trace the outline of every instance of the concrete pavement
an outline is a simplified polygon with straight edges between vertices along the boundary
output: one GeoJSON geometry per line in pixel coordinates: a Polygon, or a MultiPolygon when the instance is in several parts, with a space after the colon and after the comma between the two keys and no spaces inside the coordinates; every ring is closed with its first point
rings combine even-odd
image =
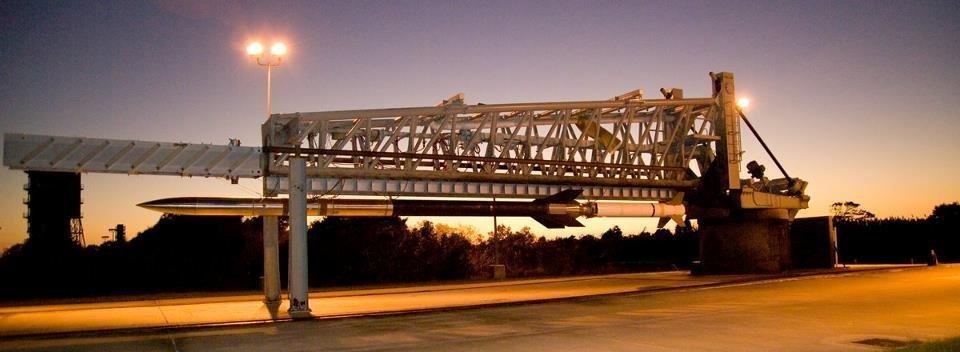
{"type": "MultiPolygon", "coordinates": [[[[69,346],[73,350],[174,350],[255,350],[486,350],[490,349],[631,350],[871,350],[869,346],[853,342],[877,337],[900,341],[960,335],[960,266],[944,266],[795,280],[768,280],[761,284],[735,284],[744,278],[726,277],[693,277],[680,273],[638,274],[480,284],[317,293],[311,296],[315,314],[326,317],[432,308],[442,311],[425,314],[182,330],[154,330],[107,334],[20,337],[0,339],[0,350],[58,350],[69,346]],[[462,305],[517,302],[534,297],[541,299],[571,297],[584,294],[632,293],[670,288],[688,288],[649,294],[557,301],[547,304],[507,306],[451,311],[442,310],[462,305]],[[729,285],[707,290],[688,289],[724,283],[729,285]]],[[[221,310],[257,302],[240,301],[221,303],[176,302],[182,304],[142,306],[115,303],[126,307],[19,308],[18,314],[5,309],[0,317],[0,329],[6,333],[9,326],[26,332],[32,319],[47,320],[47,326],[56,321],[78,319],[103,326],[122,317],[124,312],[155,319],[155,309],[168,324],[225,313],[221,310]],[[101,315],[101,319],[90,319],[91,314],[101,315]]],[[[236,316],[251,314],[252,308],[236,316]]]]}
{"type": "MultiPolygon", "coordinates": [[[[525,302],[698,286],[744,281],[759,278],[755,276],[690,276],[685,272],[666,272],[626,274],[459,284],[312,292],[310,296],[313,315],[318,318],[324,318],[420,311],[484,305],[525,302]]],[[[0,308],[0,337],[125,329],[164,328],[218,324],[266,322],[291,319],[287,312],[288,302],[273,307],[263,304],[261,295],[240,295],[97,303],[43,305],[0,308]]]]}

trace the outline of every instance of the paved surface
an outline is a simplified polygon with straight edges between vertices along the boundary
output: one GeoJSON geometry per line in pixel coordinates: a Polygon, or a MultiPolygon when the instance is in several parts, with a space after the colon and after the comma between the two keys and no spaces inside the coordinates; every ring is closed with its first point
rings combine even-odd
{"type": "MultiPolygon", "coordinates": [[[[757,284],[741,284],[708,289],[693,289],[560,301],[541,304],[505,306],[418,314],[160,331],[44,337],[7,338],[0,340],[0,350],[152,351],[339,350],[637,350],[660,351],[693,350],[716,351],[758,350],[813,351],[876,349],[853,342],[875,337],[896,340],[923,340],[960,335],[960,266],[937,267],[773,281],[757,284]]],[[[331,300],[357,300],[349,311],[377,309],[359,306],[361,301],[396,309],[409,295],[467,295],[464,291],[478,290],[494,295],[493,301],[540,291],[536,286],[572,287],[609,282],[634,282],[633,291],[642,286],[686,285],[698,279],[683,275],[663,273],[644,278],[629,275],[522,284],[503,284],[490,288],[436,289],[418,293],[341,296],[329,292],[331,300]],[[655,285],[657,281],[671,283],[655,285]]],[[[10,315],[3,315],[0,320],[5,332],[10,315]]],[[[59,319],[60,309],[47,319],[59,319]]],[[[102,320],[117,319],[106,314],[102,320]]],[[[312,304],[329,301],[320,298],[312,304]]]]}
{"type": "MultiPolygon", "coordinates": [[[[685,271],[627,274],[460,284],[320,292],[310,293],[310,303],[314,317],[327,318],[455,308],[459,307],[511,303],[624,293],[719,284],[757,279],[757,276],[690,276],[685,271]]],[[[272,307],[263,304],[263,295],[244,295],[99,303],[42,305],[0,308],[0,337],[138,328],[164,328],[216,324],[261,322],[291,319],[287,312],[288,302],[272,307]]]]}

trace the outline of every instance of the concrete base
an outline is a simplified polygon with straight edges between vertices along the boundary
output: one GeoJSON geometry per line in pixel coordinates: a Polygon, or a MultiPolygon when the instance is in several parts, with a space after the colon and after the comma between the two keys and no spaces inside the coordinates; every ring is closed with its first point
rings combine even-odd
{"type": "Polygon", "coordinates": [[[699,220],[701,237],[700,246],[700,258],[702,273],[709,274],[778,273],[791,267],[789,228],[789,221],[785,219],[703,219],[699,220]]]}
{"type": "Polygon", "coordinates": [[[833,268],[838,262],[836,243],[837,242],[836,231],[833,225],[833,218],[829,216],[798,218],[794,220],[791,226],[791,245],[790,249],[793,267],[799,269],[810,269],[833,268]]]}
{"type": "Polygon", "coordinates": [[[298,320],[307,319],[313,319],[314,315],[312,314],[312,310],[308,309],[304,310],[288,310],[288,313],[292,319],[298,320]]]}

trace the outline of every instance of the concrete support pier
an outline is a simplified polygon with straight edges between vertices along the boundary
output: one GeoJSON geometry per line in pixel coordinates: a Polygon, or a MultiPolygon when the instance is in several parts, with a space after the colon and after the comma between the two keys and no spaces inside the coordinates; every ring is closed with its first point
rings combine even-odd
{"type": "Polygon", "coordinates": [[[792,268],[789,231],[791,222],[784,211],[782,215],[775,211],[765,211],[749,211],[727,218],[700,219],[700,257],[702,273],[707,274],[777,273],[792,268]]]}
{"type": "Polygon", "coordinates": [[[302,157],[291,157],[289,161],[290,170],[289,177],[289,218],[290,222],[288,288],[289,293],[290,307],[288,311],[293,318],[305,318],[311,316],[308,300],[307,234],[306,201],[306,160],[302,157]]]}
{"type": "Polygon", "coordinates": [[[278,237],[279,225],[278,217],[274,216],[263,216],[263,255],[264,265],[263,272],[264,302],[268,304],[279,304],[281,300],[280,295],[281,288],[279,258],[279,241],[278,237]]]}

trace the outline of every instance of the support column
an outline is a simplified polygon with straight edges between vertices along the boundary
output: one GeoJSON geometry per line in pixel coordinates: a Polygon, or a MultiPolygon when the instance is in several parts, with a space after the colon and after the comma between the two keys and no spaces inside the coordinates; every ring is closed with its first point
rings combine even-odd
{"type": "Polygon", "coordinates": [[[265,298],[265,303],[270,304],[275,304],[280,302],[280,292],[281,286],[280,279],[278,230],[279,224],[277,216],[263,216],[263,282],[265,298]]]}
{"type": "Polygon", "coordinates": [[[771,210],[761,210],[759,211],[745,211],[729,218],[715,218],[699,219],[700,231],[700,257],[703,273],[711,274],[777,273],[792,268],[789,232],[790,221],[785,211],[771,210]]]}
{"type": "Polygon", "coordinates": [[[289,252],[289,283],[288,287],[290,304],[289,313],[293,318],[303,318],[311,316],[308,301],[308,277],[306,200],[306,159],[300,156],[289,158],[289,210],[290,229],[289,252]]]}
{"type": "Polygon", "coordinates": [[[736,99],[733,74],[728,72],[721,72],[713,75],[714,79],[714,93],[717,97],[721,106],[720,121],[715,127],[721,140],[716,143],[716,150],[717,158],[722,162],[717,165],[720,169],[719,177],[724,190],[735,190],[741,188],[740,179],[741,144],[739,122],[739,111],[736,104],[736,99]]]}

